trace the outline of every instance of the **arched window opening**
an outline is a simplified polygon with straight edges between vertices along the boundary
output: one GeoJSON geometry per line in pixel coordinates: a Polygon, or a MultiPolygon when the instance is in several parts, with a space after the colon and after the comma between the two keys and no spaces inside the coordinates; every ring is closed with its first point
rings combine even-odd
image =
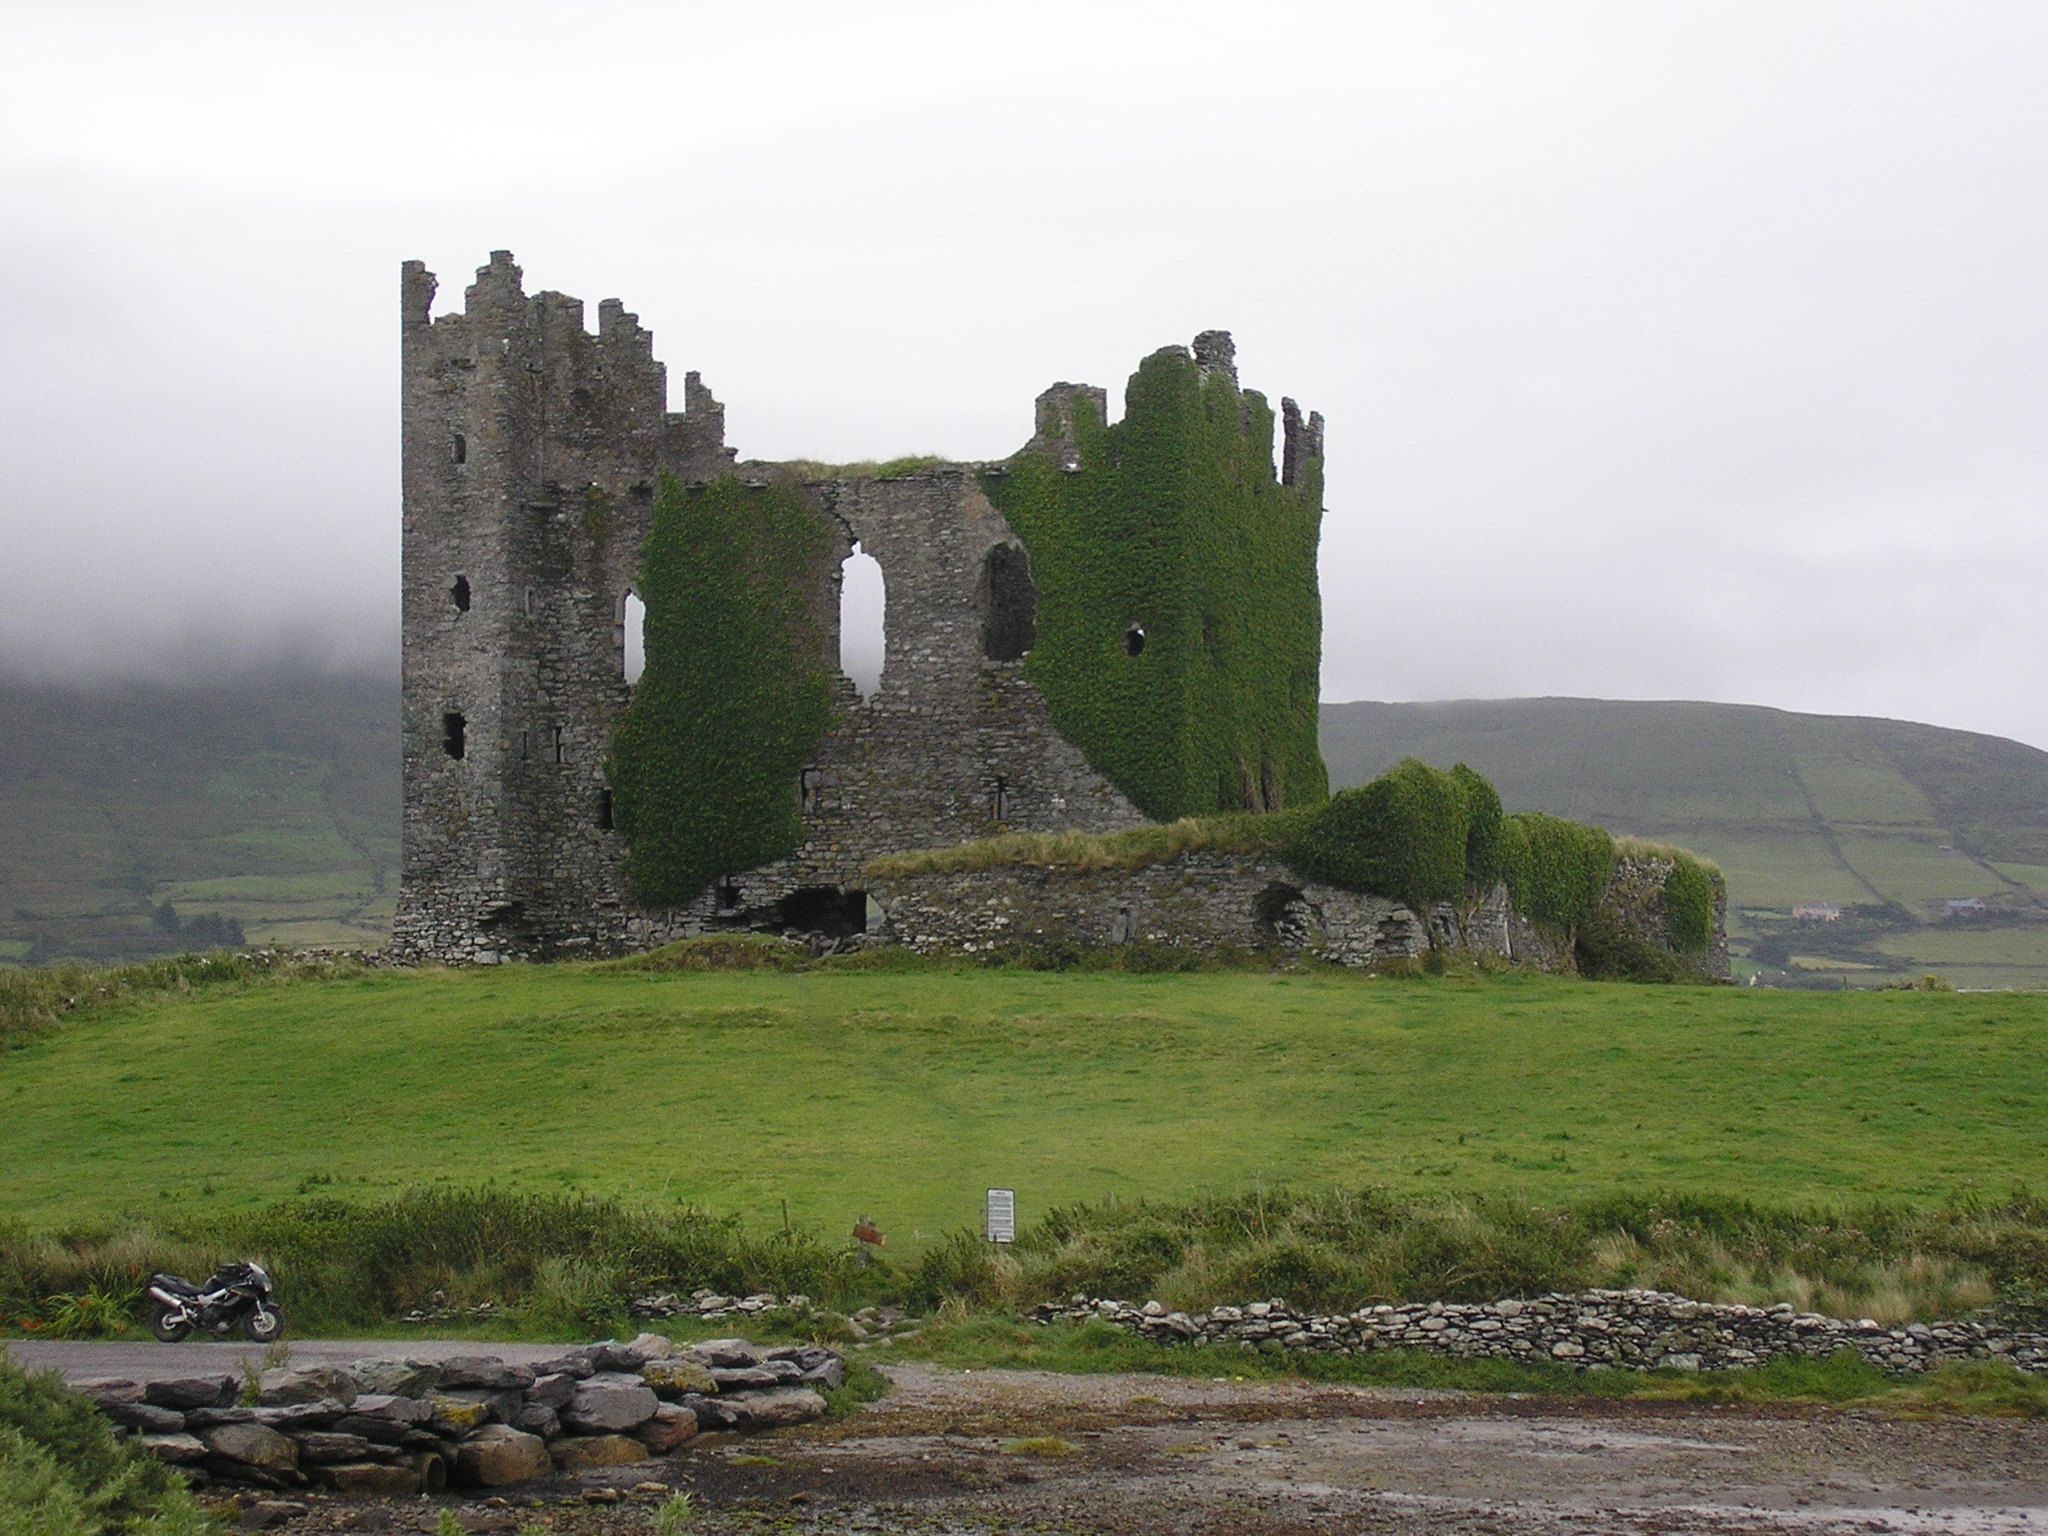
{"type": "Polygon", "coordinates": [[[982,565],[978,593],[983,622],[982,639],[984,655],[991,660],[1014,661],[1022,659],[1035,643],[1036,592],[1025,550],[1016,544],[998,544],[989,551],[982,565]]]}
{"type": "Polygon", "coordinates": [[[444,712],[443,722],[444,730],[443,745],[445,754],[452,759],[463,760],[466,754],[466,718],[461,712],[444,712]]]}
{"type": "Polygon", "coordinates": [[[861,543],[855,542],[852,553],[842,564],[840,619],[840,655],[842,672],[854,683],[863,700],[871,698],[878,688],[884,671],[886,591],[881,564],[862,550],[861,543]]]}
{"type": "Polygon", "coordinates": [[[645,627],[646,605],[637,594],[629,590],[623,597],[621,612],[621,637],[623,676],[629,686],[637,684],[645,669],[645,627]]]}
{"type": "Polygon", "coordinates": [[[454,433],[452,441],[452,458],[454,463],[458,465],[466,463],[466,437],[460,433],[454,433]]]}
{"type": "Polygon", "coordinates": [[[450,589],[450,595],[454,606],[460,613],[469,611],[471,604],[471,590],[466,575],[457,574],[450,589]]]}
{"type": "Polygon", "coordinates": [[[1122,638],[1122,646],[1127,656],[1138,657],[1146,647],[1146,633],[1142,626],[1134,624],[1127,628],[1122,638]]]}

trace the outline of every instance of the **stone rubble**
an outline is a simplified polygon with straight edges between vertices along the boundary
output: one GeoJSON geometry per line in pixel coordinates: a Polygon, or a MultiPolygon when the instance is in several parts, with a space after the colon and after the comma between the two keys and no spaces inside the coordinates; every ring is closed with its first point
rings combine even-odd
{"type": "Polygon", "coordinates": [[[110,1379],[77,1384],[109,1420],[199,1485],[210,1482],[282,1490],[312,1486],[349,1494],[388,1496],[438,1492],[448,1484],[491,1489],[563,1473],[634,1463],[670,1453],[703,1429],[751,1430],[807,1422],[825,1413],[824,1393],[845,1382],[840,1355],[819,1345],[765,1348],[740,1339],[711,1340],[684,1347],[653,1333],[630,1341],[593,1344],[531,1368],[489,1357],[392,1361],[265,1371],[255,1380],[256,1402],[244,1404],[241,1380],[221,1373],[145,1384],[110,1379]]]}
{"type": "Polygon", "coordinates": [[[1669,1293],[1634,1289],[1560,1293],[1481,1304],[1442,1303],[1367,1306],[1351,1313],[1322,1316],[1295,1312],[1279,1299],[1192,1313],[1171,1311],[1155,1300],[1139,1305],[1078,1295],[1065,1303],[1041,1304],[1029,1314],[1035,1321],[1101,1320],[1159,1342],[1191,1342],[1263,1352],[1308,1351],[1351,1356],[1389,1349],[1423,1351],[1456,1357],[1559,1364],[1578,1370],[1600,1368],[1696,1371],[1755,1367],[1785,1358],[1825,1358],[1847,1348],[1887,1373],[1907,1374],[1965,1360],[2001,1360],[2023,1371],[2048,1374],[2048,1331],[2006,1327],[1992,1321],[1964,1320],[1886,1327],[1868,1319],[1854,1321],[1795,1311],[1788,1303],[1765,1308],[1700,1302],[1669,1293]]]}

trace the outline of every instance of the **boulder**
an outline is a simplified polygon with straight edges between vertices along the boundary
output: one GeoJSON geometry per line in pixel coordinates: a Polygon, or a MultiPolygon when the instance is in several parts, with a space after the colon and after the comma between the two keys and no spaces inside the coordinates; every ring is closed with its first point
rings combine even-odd
{"type": "Polygon", "coordinates": [[[642,1354],[644,1363],[669,1358],[678,1352],[678,1346],[666,1336],[650,1332],[642,1332],[631,1341],[628,1347],[642,1354]]]}
{"type": "Polygon", "coordinates": [[[560,1415],[565,1426],[589,1434],[603,1434],[631,1430],[653,1417],[660,1404],[654,1393],[635,1375],[599,1374],[580,1384],[570,1402],[560,1415]]]}
{"type": "Polygon", "coordinates": [[[558,1410],[567,1406],[572,1399],[580,1381],[588,1378],[592,1373],[586,1370],[581,1376],[564,1373],[556,1373],[540,1376],[526,1395],[527,1402],[558,1410]]]}
{"type": "Polygon", "coordinates": [[[246,1424],[257,1422],[257,1413],[255,1409],[236,1405],[194,1409],[184,1415],[186,1428],[195,1430],[232,1424],[246,1424]]]}
{"type": "Polygon", "coordinates": [[[298,1447],[290,1438],[262,1425],[250,1423],[225,1425],[205,1430],[199,1437],[213,1454],[243,1466],[274,1474],[296,1471],[298,1464],[298,1447]]]}
{"type": "Polygon", "coordinates": [[[481,1390],[489,1392],[523,1392],[534,1384],[535,1372],[527,1367],[510,1365],[496,1358],[484,1357],[458,1357],[441,1362],[441,1388],[453,1390],[481,1390]]]}
{"type": "Polygon", "coordinates": [[[760,1364],[764,1357],[760,1347],[745,1339],[728,1338],[696,1342],[688,1347],[687,1354],[707,1365],[716,1368],[744,1368],[760,1364]]]}
{"type": "Polygon", "coordinates": [[[587,1347],[587,1353],[596,1372],[637,1373],[650,1357],[635,1345],[610,1341],[587,1347]]]}
{"type": "Polygon", "coordinates": [[[371,1418],[399,1424],[424,1423],[432,1414],[432,1404],[424,1398],[381,1394],[362,1394],[351,1404],[351,1416],[371,1418]]]}
{"type": "Polygon", "coordinates": [[[352,1414],[337,1420],[332,1427],[335,1432],[359,1436],[377,1445],[396,1447],[403,1444],[408,1430],[408,1425],[387,1419],[352,1414]]]}
{"type": "Polygon", "coordinates": [[[374,1459],[379,1448],[366,1438],[352,1434],[327,1431],[308,1431],[293,1436],[298,1446],[301,1463],[339,1463],[374,1459]]]}
{"type": "Polygon", "coordinates": [[[680,1399],[677,1405],[690,1411],[695,1417],[701,1430],[710,1431],[735,1428],[739,1421],[735,1408],[717,1397],[691,1393],[680,1399]]]}
{"type": "Polygon", "coordinates": [[[559,1416],[554,1409],[544,1405],[528,1402],[511,1421],[513,1427],[546,1440],[557,1438],[562,1432],[559,1416]]]}
{"type": "Polygon", "coordinates": [[[822,1363],[805,1371],[799,1379],[801,1383],[822,1390],[832,1390],[843,1386],[846,1378],[844,1361],[836,1355],[831,1355],[822,1363]]]}
{"type": "Polygon", "coordinates": [[[473,1486],[497,1487],[549,1476],[553,1469],[548,1446],[540,1437],[504,1425],[494,1424],[479,1430],[457,1446],[455,1461],[458,1478],[473,1486]]]}
{"type": "Polygon", "coordinates": [[[562,1356],[533,1366],[537,1379],[551,1375],[564,1375],[576,1380],[586,1379],[597,1372],[588,1351],[572,1351],[562,1356]]]}
{"type": "Polygon", "coordinates": [[[431,1411],[428,1424],[437,1433],[446,1438],[457,1439],[486,1423],[490,1416],[489,1400],[480,1395],[463,1396],[437,1392],[428,1399],[431,1411]]]}
{"type": "Polygon", "coordinates": [[[326,1398],[310,1402],[271,1407],[259,1407],[253,1410],[253,1421],[286,1432],[304,1428],[326,1427],[347,1412],[340,1399],[326,1398]]]}
{"type": "MultiPolygon", "coordinates": [[[[763,1388],[771,1388],[784,1384],[784,1377],[767,1365],[736,1368],[712,1368],[709,1372],[720,1392],[732,1392],[763,1388]]],[[[790,1380],[801,1374],[792,1365],[790,1380]]]]}
{"type": "Polygon", "coordinates": [[[636,1438],[651,1454],[660,1455],[668,1453],[698,1433],[698,1425],[694,1413],[677,1405],[664,1403],[653,1417],[634,1432],[636,1438]]]}
{"type": "Polygon", "coordinates": [[[141,1404],[144,1400],[144,1387],[134,1380],[118,1378],[93,1378],[72,1383],[72,1390],[90,1398],[103,1409],[116,1404],[141,1404]]]}
{"type": "Polygon", "coordinates": [[[279,1406],[310,1403],[326,1399],[336,1400],[344,1407],[353,1402],[360,1390],[357,1379],[347,1371],[333,1367],[318,1365],[299,1369],[276,1369],[262,1372],[257,1379],[257,1403],[262,1406],[279,1406]]]}
{"type": "Polygon", "coordinates": [[[576,1472],[612,1466],[631,1464],[648,1459],[648,1451],[640,1441],[620,1434],[600,1434],[560,1438],[548,1444],[547,1449],[552,1455],[556,1466],[563,1472],[576,1472]]]}
{"type": "Polygon", "coordinates": [[[184,1410],[217,1406],[234,1401],[237,1384],[234,1377],[223,1375],[210,1375],[149,1382],[144,1388],[144,1400],[153,1405],[184,1410]]]}
{"type": "Polygon", "coordinates": [[[361,1393],[413,1397],[425,1396],[440,1384],[440,1368],[437,1363],[420,1359],[386,1360],[365,1359],[352,1362],[343,1369],[357,1381],[361,1393]]]}
{"type": "Polygon", "coordinates": [[[100,1402],[100,1411],[114,1423],[149,1434],[177,1434],[186,1428],[185,1415],[177,1410],[150,1405],[139,1401],[100,1402]]]}
{"type": "Polygon", "coordinates": [[[207,1447],[198,1437],[185,1433],[143,1434],[139,1442],[149,1451],[163,1461],[175,1464],[195,1463],[207,1454],[207,1447]]]}
{"type": "Polygon", "coordinates": [[[412,1465],[369,1462],[324,1465],[319,1471],[320,1479],[336,1493],[347,1497],[370,1498],[407,1497],[420,1491],[420,1477],[412,1465]]]}
{"type": "Polygon", "coordinates": [[[787,1387],[727,1397],[722,1395],[717,1401],[733,1413],[737,1428],[752,1430],[801,1423],[823,1416],[827,1405],[817,1392],[802,1387],[787,1387]]]}
{"type": "Polygon", "coordinates": [[[715,1393],[720,1388],[713,1370],[701,1363],[683,1355],[650,1362],[640,1370],[641,1379],[660,1396],[675,1397],[690,1393],[715,1393]]]}

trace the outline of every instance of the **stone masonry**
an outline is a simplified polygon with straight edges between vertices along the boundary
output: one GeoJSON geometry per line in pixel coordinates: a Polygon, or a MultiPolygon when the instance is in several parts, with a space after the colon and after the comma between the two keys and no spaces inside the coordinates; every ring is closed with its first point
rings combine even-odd
{"type": "MultiPolygon", "coordinates": [[[[762,487],[775,466],[742,463],[724,441],[724,409],[694,373],[685,374],[682,411],[668,410],[666,374],[636,316],[606,299],[592,335],[580,301],[551,291],[528,295],[509,252],[494,252],[454,314],[431,315],[436,279],[417,261],[403,267],[404,874],[393,946],[399,956],[485,963],[513,956],[619,950],[766,920],[799,892],[855,931],[865,926],[864,863],[880,853],[962,843],[1000,831],[1111,831],[1144,819],[1058,732],[1024,665],[1036,600],[1022,543],[980,488],[999,465],[946,464],[899,477],[811,479],[805,492],[836,530],[841,558],[858,550],[877,559],[886,579],[885,665],[879,688],[865,700],[839,675],[837,722],[801,778],[804,842],[788,859],[723,879],[682,910],[638,911],[628,896],[603,766],[609,739],[631,695],[624,671],[626,617],[661,475],[698,487],[729,472],[762,487]]],[[[1104,392],[1062,383],[1039,398],[1031,443],[1078,472],[1072,446],[1073,401],[1104,392]]],[[[1289,472],[1322,454],[1322,421],[1285,403],[1289,472]]],[[[832,561],[819,612],[836,616],[841,570],[832,561]]],[[[1204,355],[1224,356],[1226,335],[1204,333],[1204,355]]]]}

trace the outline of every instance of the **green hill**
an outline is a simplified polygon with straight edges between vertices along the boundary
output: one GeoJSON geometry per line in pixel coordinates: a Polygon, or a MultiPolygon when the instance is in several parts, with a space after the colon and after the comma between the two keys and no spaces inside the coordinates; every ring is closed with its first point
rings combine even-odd
{"type": "MultiPolygon", "coordinates": [[[[2048,986],[2048,753],[2003,739],[1894,721],[1805,715],[1748,706],[1541,699],[1420,704],[1325,704],[1321,739],[1333,786],[1363,781],[1404,756],[1470,764],[1494,780],[1510,809],[1542,809],[1692,848],[1720,862],[1730,878],[1737,955],[1776,980],[1871,983],[1932,969],[1965,986],[2048,986]],[[1810,903],[1840,908],[1839,921],[1794,921],[1791,909],[1810,903]],[[1975,899],[1984,909],[1951,916],[1945,903],[1975,899]]],[[[137,957],[205,944],[233,923],[254,943],[377,945],[389,934],[399,863],[398,698],[388,680],[282,675],[224,683],[89,690],[0,683],[0,960],[137,957]]]]}
{"type": "Polygon", "coordinates": [[[1799,714],[1753,706],[1553,699],[1407,704],[1363,702],[1324,705],[1322,740],[1333,786],[1363,781],[1407,755],[1445,766],[1461,760],[1493,779],[1509,809],[1539,809],[1686,846],[1719,862],[1728,876],[1738,954],[1777,978],[1863,983],[1930,969],[1968,986],[2048,986],[2048,753],[2005,739],[1891,720],[1799,714]],[[1837,920],[1793,919],[1797,906],[1837,907],[1837,920]],[[1981,901],[1981,909],[1953,910],[1957,901],[1981,901]]]}
{"type": "Polygon", "coordinates": [[[0,892],[0,960],[129,958],[210,944],[239,928],[253,944],[382,944],[394,910],[399,851],[398,704],[396,689],[383,680],[277,675],[228,683],[91,689],[0,683],[0,892]]]}

